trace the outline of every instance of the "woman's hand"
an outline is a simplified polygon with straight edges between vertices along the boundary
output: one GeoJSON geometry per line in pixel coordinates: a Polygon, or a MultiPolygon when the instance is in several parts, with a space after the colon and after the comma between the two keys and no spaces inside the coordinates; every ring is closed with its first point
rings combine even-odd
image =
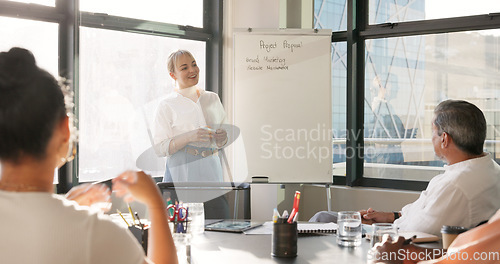
{"type": "Polygon", "coordinates": [[[403,263],[404,259],[398,254],[403,247],[404,237],[398,237],[398,241],[392,241],[391,236],[385,235],[381,243],[376,243],[373,247],[368,254],[369,263],[379,263],[394,264],[398,264],[403,263]]]}
{"type": "Polygon", "coordinates": [[[136,200],[145,204],[150,208],[154,208],[158,207],[165,208],[161,195],[158,189],[154,180],[148,175],[141,171],[137,172],[133,171],[127,171],[112,180],[113,184],[113,190],[118,197],[124,197],[125,202],[130,202],[136,200]]]}
{"type": "Polygon", "coordinates": [[[399,263],[410,264],[415,264],[421,261],[429,260],[441,257],[443,251],[430,248],[425,248],[405,243],[407,241],[401,236],[395,241],[388,235],[384,235],[383,239],[381,243],[376,243],[372,249],[368,252],[368,263],[401,264],[399,263]]]}
{"type": "Polygon", "coordinates": [[[215,133],[215,140],[218,147],[220,147],[224,145],[227,141],[228,140],[227,135],[227,134],[226,130],[222,129],[217,129],[215,133]]]}
{"type": "Polygon", "coordinates": [[[91,206],[97,203],[110,203],[110,199],[111,191],[106,185],[102,184],[83,184],[73,187],[66,195],[66,199],[76,201],[79,205],[86,206],[91,206]]]}
{"type": "Polygon", "coordinates": [[[207,142],[211,140],[214,134],[213,130],[211,129],[203,128],[199,128],[189,132],[190,134],[189,139],[190,137],[190,142],[207,142]]]}

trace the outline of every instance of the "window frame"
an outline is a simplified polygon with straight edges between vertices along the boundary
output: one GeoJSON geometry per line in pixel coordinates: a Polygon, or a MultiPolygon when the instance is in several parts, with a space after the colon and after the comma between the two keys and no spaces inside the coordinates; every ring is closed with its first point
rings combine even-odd
{"type": "MultiPolygon", "coordinates": [[[[76,119],[78,119],[80,105],[79,104],[79,31],[80,27],[87,27],[166,37],[173,37],[206,42],[206,90],[218,93],[222,98],[222,60],[223,0],[203,0],[203,28],[136,19],[109,15],[107,14],[79,11],[79,0],[56,0],[55,7],[33,4],[0,0],[0,16],[27,19],[37,21],[59,23],[59,75],[69,81],[71,90],[74,95],[73,99],[75,103],[74,112],[76,119]]],[[[57,193],[65,193],[75,185],[78,185],[78,145],[75,159],[61,167],[58,172],[58,178],[59,182],[56,187],[57,193]]]]}
{"type": "Polygon", "coordinates": [[[346,176],[332,176],[334,185],[339,185],[386,188],[419,191],[423,190],[428,186],[428,181],[418,181],[364,178],[364,137],[357,137],[353,135],[364,135],[364,108],[365,86],[365,41],[369,39],[375,39],[422,35],[492,29],[500,29],[500,13],[495,13],[458,17],[414,21],[393,23],[369,24],[369,0],[347,0],[347,31],[332,31],[332,42],[347,42],[347,48],[347,128],[346,148],[353,153],[347,153],[346,166],[346,176]]]}

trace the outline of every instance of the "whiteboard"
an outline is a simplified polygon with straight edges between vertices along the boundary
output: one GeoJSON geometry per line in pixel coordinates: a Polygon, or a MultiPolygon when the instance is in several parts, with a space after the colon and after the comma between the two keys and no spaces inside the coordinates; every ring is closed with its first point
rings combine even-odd
{"type": "Polygon", "coordinates": [[[332,183],[332,127],[331,86],[331,30],[301,30],[297,29],[259,30],[234,33],[234,87],[233,122],[239,129],[244,143],[245,153],[248,169],[248,177],[259,176],[267,176],[271,183],[332,183]]]}

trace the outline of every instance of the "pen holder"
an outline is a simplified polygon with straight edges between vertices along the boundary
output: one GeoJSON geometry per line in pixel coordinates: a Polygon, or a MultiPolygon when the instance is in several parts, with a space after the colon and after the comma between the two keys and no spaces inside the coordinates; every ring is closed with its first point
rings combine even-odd
{"type": "Polygon", "coordinates": [[[129,226],[128,228],[141,245],[143,248],[145,253],[147,253],[148,241],[148,229],[150,228],[146,228],[142,229],[141,227],[135,225],[133,226],[129,226]]]}
{"type": "Polygon", "coordinates": [[[177,220],[171,221],[169,222],[171,231],[173,233],[190,233],[190,221],[186,219],[187,220],[177,220]]]}
{"type": "Polygon", "coordinates": [[[297,242],[298,236],[297,225],[297,221],[292,223],[273,223],[272,244],[272,256],[277,257],[297,257],[297,242]]]}

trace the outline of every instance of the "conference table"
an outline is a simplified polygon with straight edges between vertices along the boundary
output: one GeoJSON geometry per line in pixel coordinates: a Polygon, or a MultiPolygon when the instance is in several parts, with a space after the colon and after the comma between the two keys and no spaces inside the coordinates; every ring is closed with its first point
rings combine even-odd
{"type": "MultiPolygon", "coordinates": [[[[343,263],[355,264],[362,263],[367,263],[367,253],[370,248],[370,242],[363,238],[362,245],[354,248],[343,247],[336,245],[336,234],[299,234],[298,243],[298,255],[294,258],[279,258],[271,256],[271,250],[272,236],[268,234],[249,235],[240,233],[234,233],[210,231],[205,231],[204,233],[195,237],[192,242],[190,252],[191,256],[190,263],[194,264],[213,263],[219,264],[232,263],[244,264],[249,263],[255,264],[278,263],[298,263],[302,264],[343,263]]],[[[180,259],[179,263],[189,263],[184,260],[180,259]]]]}

